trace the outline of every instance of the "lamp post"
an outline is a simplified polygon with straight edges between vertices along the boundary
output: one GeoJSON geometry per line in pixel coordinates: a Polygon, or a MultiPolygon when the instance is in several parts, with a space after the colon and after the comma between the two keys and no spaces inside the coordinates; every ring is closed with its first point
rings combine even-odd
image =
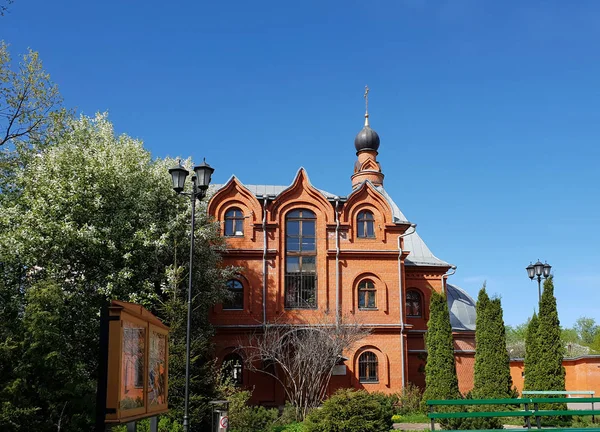
{"type": "Polygon", "coordinates": [[[550,276],[551,266],[547,262],[542,264],[539,260],[534,264],[530,264],[526,269],[529,277],[532,281],[537,275],[538,287],[538,294],[539,302],[541,302],[541,280],[543,275],[544,280],[550,276]]]}
{"type": "Polygon", "coordinates": [[[190,248],[189,267],[188,299],[187,302],[187,325],[186,348],[186,366],[185,387],[183,427],[185,432],[189,432],[189,419],[188,415],[189,395],[190,367],[190,340],[191,310],[193,267],[194,239],[196,199],[203,200],[211,180],[211,176],[214,171],[205,161],[193,168],[195,174],[192,177],[192,189],[190,193],[183,193],[185,181],[189,173],[179,162],[177,166],[168,170],[172,177],[173,188],[177,194],[185,195],[190,197],[192,209],[191,216],[190,248]]]}

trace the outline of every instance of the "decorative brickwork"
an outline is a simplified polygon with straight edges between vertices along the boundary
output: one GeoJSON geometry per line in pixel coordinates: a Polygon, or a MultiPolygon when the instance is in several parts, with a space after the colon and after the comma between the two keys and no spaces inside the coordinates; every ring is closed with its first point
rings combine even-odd
{"type": "MultiPolygon", "coordinates": [[[[238,280],[243,284],[243,309],[228,310],[219,305],[211,310],[210,319],[217,329],[215,338],[216,356],[220,360],[233,351],[249,333],[260,330],[262,323],[275,321],[296,323],[313,322],[323,313],[355,319],[371,329],[371,334],[343,356],[347,358],[331,379],[330,392],[344,386],[391,393],[401,391],[403,383],[424,384],[423,365],[426,358],[423,341],[429,314],[429,301],[432,290],[443,292],[442,278],[451,266],[433,256],[383,188],[383,175],[376,159],[377,152],[371,148],[358,151],[358,158],[352,178],[352,190],[348,196],[340,198],[312,186],[304,169],[300,169],[290,187],[244,185],[234,176],[214,193],[208,204],[208,213],[221,223],[225,235],[225,216],[231,208],[239,209],[244,218],[242,227],[236,212],[235,233],[226,237],[229,250],[225,254],[225,263],[243,268],[238,280]],[[376,355],[377,378],[361,382],[358,359],[365,350],[376,355]],[[408,289],[420,294],[422,314],[407,316],[405,296],[408,289]],[[298,211],[307,211],[315,215],[313,224],[300,229],[297,223],[288,223],[288,215],[299,215],[298,211]],[[314,265],[314,278],[308,286],[298,284],[298,276],[314,265]],[[299,290],[303,290],[300,298],[310,302],[307,308],[288,307],[298,305],[287,300],[299,290]],[[362,228],[358,230],[359,214],[369,213],[368,223],[361,215],[362,228]],[[310,256],[300,264],[299,256],[310,256]]],[[[254,389],[253,402],[282,405],[285,396],[272,379],[263,374],[243,373],[243,385],[254,389]]],[[[473,332],[457,332],[455,338],[461,390],[472,387],[473,332]]]]}

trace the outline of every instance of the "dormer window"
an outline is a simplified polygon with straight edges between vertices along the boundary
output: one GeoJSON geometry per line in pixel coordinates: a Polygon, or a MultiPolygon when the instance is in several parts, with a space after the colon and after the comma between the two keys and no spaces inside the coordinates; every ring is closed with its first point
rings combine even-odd
{"type": "Polygon", "coordinates": [[[242,211],[238,208],[231,208],[226,212],[225,217],[225,236],[243,236],[244,234],[243,228],[244,218],[242,211]]]}
{"type": "Polygon", "coordinates": [[[357,236],[360,238],[375,238],[374,229],[374,217],[372,212],[364,210],[359,213],[357,219],[357,236]]]}

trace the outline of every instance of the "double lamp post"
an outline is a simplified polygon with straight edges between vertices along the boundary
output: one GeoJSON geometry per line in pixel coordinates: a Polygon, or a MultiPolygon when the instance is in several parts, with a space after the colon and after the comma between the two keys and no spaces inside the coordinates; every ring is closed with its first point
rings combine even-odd
{"type": "Polygon", "coordinates": [[[193,272],[194,237],[196,200],[201,200],[205,197],[214,169],[204,161],[201,164],[194,167],[193,170],[195,174],[191,177],[192,183],[192,189],[190,193],[184,193],[185,181],[190,172],[179,163],[176,167],[169,169],[169,173],[172,175],[173,188],[177,194],[185,195],[190,197],[192,209],[191,214],[190,249],[189,266],[189,281],[188,285],[187,318],[186,353],[186,366],[185,387],[183,427],[185,432],[189,432],[189,393],[190,371],[190,337],[191,315],[192,286],[193,272]]]}
{"type": "Polygon", "coordinates": [[[541,283],[542,275],[545,280],[550,276],[551,266],[547,262],[542,264],[539,260],[534,264],[530,264],[526,269],[529,277],[532,281],[537,276],[538,286],[538,293],[539,301],[541,304],[541,283]]]}

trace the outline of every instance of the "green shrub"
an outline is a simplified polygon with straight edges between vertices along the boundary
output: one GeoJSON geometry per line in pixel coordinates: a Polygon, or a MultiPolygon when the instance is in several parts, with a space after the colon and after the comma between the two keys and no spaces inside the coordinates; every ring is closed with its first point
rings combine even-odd
{"type": "Polygon", "coordinates": [[[270,429],[270,432],[306,432],[306,428],[303,423],[299,423],[295,422],[286,425],[274,426],[270,429]]]}
{"type": "MultiPolygon", "coordinates": [[[[177,420],[173,420],[166,416],[161,416],[159,419],[158,428],[158,432],[183,432],[183,427],[177,420]]],[[[150,419],[145,419],[137,422],[136,428],[136,432],[150,432],[150,419]]],[[[118,426],[113,426],[110,432],[126,432],[126,425],[120,425],[118,426]]]]}
{"type": "Polygon", "coordinates": [[[397,398],[378,393],[369,393],[363,390],[356,391],[349,389],[341,389],[324,402],[322,408],[314,410],[310,413],[305,422],[306,432],[388,432],[392,425],[393,405],[397,398]]]}
{"type": "Polygon", "coordinates": [[[229,432],[263,432],[270,431],[272,426],[274,425],[279,416],[279,411],[275,408],[268,409],[261,406],[253,406],[247,405],[251,396],[251,392],[247,390],[242,390],[236,387],[231,381],[226,380],[220,383],[218,390],[222,398],[230,402],[229,407],[229,432]]]}
{"type": "Polygon", "coordinates": [[[417,386],[412,383],[408,383],[403,389],[401,393],[397,395],[398,400],[396,404],[396,408],[395,412],[401,415],[414,414],[420,412],[420,406],[422,398],[422,390],[417,386]]]}
{"type": "Polygon", "coordinates": [[[392,422],[395,423],[400,423],[402,420],[402,416],[398,414],[396,414],[392,416],[392,422]]]}

